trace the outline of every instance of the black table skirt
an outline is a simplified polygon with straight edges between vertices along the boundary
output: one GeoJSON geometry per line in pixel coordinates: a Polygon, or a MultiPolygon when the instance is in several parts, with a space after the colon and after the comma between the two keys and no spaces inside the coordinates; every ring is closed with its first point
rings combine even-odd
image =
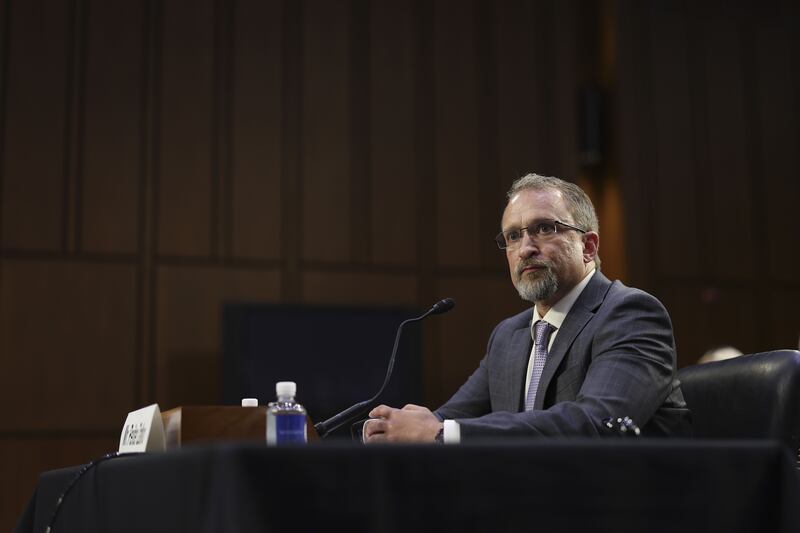
{"type": "MultiPolygon", "coordinates": [[[[791,455],[777,443],[655,440],[550,440],[499,444],[448,446],[363,446],[323,443],[304,447],[271,449],[245,444],[210,445],[165,453],[112,459],[89,471],[66,498],[52,532],[263,532],[338,530],[388,532],[427,531],[787,531],[800,531],[800,486],[791,455]]],[[[29,505],[16,528],[20,532],[44,532],[57,499],[79,467],[44,472],[29,505]]]]}

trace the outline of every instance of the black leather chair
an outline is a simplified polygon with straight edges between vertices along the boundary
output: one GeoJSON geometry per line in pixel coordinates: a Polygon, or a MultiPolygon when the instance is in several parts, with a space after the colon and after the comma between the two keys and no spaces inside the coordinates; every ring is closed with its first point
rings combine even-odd
{"type": "Polygon", "coordinates": [[[766,438],[782,440],[789,445],[800,461],[800,350],[779,350],[748,355],[721,361],[686,367],[678,371],[684,396],[691,411],[695,437],[728,439],[751,438],[755,439],[766,438]]]}

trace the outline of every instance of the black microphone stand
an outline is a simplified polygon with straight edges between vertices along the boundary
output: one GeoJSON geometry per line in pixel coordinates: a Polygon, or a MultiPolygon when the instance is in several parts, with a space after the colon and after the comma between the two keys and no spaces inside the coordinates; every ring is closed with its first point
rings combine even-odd
{"type": "Polygon", "coordinates": [[[373,403],[380,397],[388,383],[392,374],[399,342],[403,328],[408,323],[420,321],[432,314],[439,314],[444,313],[452,309],[455,305],[455,301],[449,297],[438,302],[426,312],[420,316],[403,321],[399,326],[397,331],[391,356],[389,362],[386,376],[383,383],[377,393],[372,397],[366,400],[353,405],[345,410],[322,422],[317,423],[314,427],[320,438],[324,438],[328,434],[345,424],[354,420],[368,411],[374,406],[373,403]]]}

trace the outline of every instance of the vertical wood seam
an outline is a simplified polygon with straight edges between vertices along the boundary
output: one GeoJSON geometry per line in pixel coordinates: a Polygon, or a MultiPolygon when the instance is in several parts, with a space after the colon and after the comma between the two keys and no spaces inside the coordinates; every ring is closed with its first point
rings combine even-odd
{"type": "Polygon", "coordinates": [[[415,112],[414,139],[415,168],[417,199],[416,205],[415,230],[417,248],[416,259],[419,282],[418,302],[423,306],[433,296],[435,283],[433,262],[437,245],[435,241],[437,234],[437,215],[436,211],[438,191],[438,184],[436,180],[436,121],[435,38],[435,5],[429,3],[425,0],[417,0],[415,4],[414,69],[414,108],[415,112]]]}
{"type": "MultiPolygon", "coordinates": [[[[3,232],[4,226],[5,174],[6,132],[6,110],[8,79],[8,53],[10,42],[10,28],[11,0],[6,0],[2,6],[2,19],[0,19],[0,61],[0,253],[4,250],[4,236],[3,232]]],[[[0,260],[0,316],[2,316],[3,304],[3,280],[5,271],[4,262],[0,260]]]]}
{"type": "MultiPolygon", "coordinates": [[[[759,291],[761,273],[766,272],[769,278],[770,267],[769,240],[774,237],[772,232],[762,231],[758,224],[766,218],[766,195],[761,185],[764,181],[763,171],[764,165],[762,132],[759,122],[761,108],[757,81],[759,76],[755,35],[758,31],[758,19],[754,20],[740,20],[737,29],[739,36],[744,112],[744,130],[746,163],[748,172],[747,176],[752,209],[751,218],[751,240],[754,253],[750,256],[752,277],[749,285],[754,299],[759,291]]],[[[769,313],[755,313],[755,338],[757,346],[768,346],[769,313]]],[[[767,299],[771,301],[771,296],[767,294],[767,299]]]]}
{"type": "Polygon", "coordinates": [[[223,52],[224,17],[222,16],[224,0],[214,0],[213,4],[212,31],[212,63],[211,67],[212,89],[210,111],[210,170],[209,175],[210,183],[209,206],[209,234],[208,257],[213,262],[219,258],[220,244],[220,215],[221,166],[220,162],[221,158],[223,141],[221,133],[222,107],[223,92],[222,90],[224,65],[222,60],[223,52]]]}
{"type": "MultiPolygon", "coordinates": [[[[4,223],[5,179],[6,169],[5,160],[6,148],[7,108],[8,74],[10,39],[10,28],[11,6],[12,0],[7,0],[3,3],[0,37],[0,249],[4,248],[4,223]]],[[[3,269],[0,267],[0,281],[1,283],[3,269]]]]}
{"type": "Polygon", "coordinates": [[[162,27],[162,13],[160,0],[151,0],[145,4],[143,22],[142,63],[141,146],[140,181],[139,270],[140,334],[140,403],[149,403],[156,401],[158,380],[156,345],[155,341],[157,329],[157,290],[159,205],[160,149],[160,130],[162,27]]]}
{"type": "MultiPolygon", "coordinates": [[[[416,248],[417,299],[419,308],[426,308],[433,299],[439,281],[433,264],[437,242],[437,207],[438,185],[436,179],[436,123],[435,34],[436,5],[426,0],[416,0],[413,7],[414,29],[413,43],[414,81],[413,95],[414,117],[414,160],[416,197],[414,225],[416,248]]],[[[425,398],[433,396],[432,391],[441,389],[442,377],[441,331],[435,321],[427,329],[433,354],[426,354],[425,359],[431,362],[426,366],[432,371],[425,375],[425,398]]]]}
{"type": "MultiPolygon", "coordinates": [[[[555,95],[556,85],[555,80],[556,68],[553,60],[554,52],[553,25],[550,20],[554,17],[550,3],[540,2],[535,5],[533,25],[534,29],[534,57],[535,65],[547,75],[538,77],[538,84],[543,103],[549,101],[549,105],[539,106],[541,124],[546,131],[553,131],[553,135],[540,135],[542,160],[537,165],[541,168],[533,169],[525,169],[524,173],[531,172],[548,175],[554,175],[559,165],[560,145],[561,138],[559,134],[562,130],[556,117],[555,106],[556,99],[555,95]]],[[[564,179],[575,180],[577,176],[571,176],[564,179]]]]}
{"type": "Polygon", "coordinates": [[[147,353],[146,349],[149,331],[147,306],[148,302],[146,289],[149,279],[149,266],[148,258],[150,251],[149,229],[150,219],[148,211],[150,190],[149,183],[151,167],[150,163],[149,130],[151,124],[149,115],[151,102],[150,98],[151,66],[150,54],[151,50],[150,43],[152,27],[152,1],[142,3],[140,54],[139,121],[139,151],[138,174],[137,209],[137,265],[135,291],[136,319],[136,336],[134,378],[134,396],[136,405],[143,405],[145,398],[150,399],[145,380],[147,353]]]}
{"type": "Polygon", "coordinates": [[[62,147],[63,151],[62,160],[61,220],[61,244],[60,248],[62,253],[67,253],[70,248],[69,238],[70,234],[70,199],[71,195],[70,176],[70,149],[71,121],[72,87],[74,51],[75,18],[76,5],[79,0],[71,0],[69,4],[66,27],[65,58],[63,109],[64,121],[62,133],[62,147]]]}
{"type": "Polygon", "coordinates": [[[303,223],[302,180],[303,171],[302,136],[304,68],[304,3],[300,0],[284,0],[282,8],[283,19],[282,54],[283,62],[282,66],[281,147],[281,195],[282,201],[281,220],[282,224],[281,239],[282,268],[281,275],[281,301],[286,302],[300,301],[302,295],[302,289],[300,269],[300,252],[302,248],[303,223]]]}
{"type": "MultiPolygon", "coordinates": [[[[693,17],[690,8],[683,8],[688,31],[687,62],[691,78],[695,82],[690,84],[689,101],[691,121],[692,172],[695,185],[695,198],[712,200],[705,182],[710,175],[708,156],[708,117],[705,103],[708,93],[706,71],[703,67],[703,62],[707,59],[706,54],[707,50],[702,41],[705,33],[700,31],[697,24],[697,19],[708,21],[703,13],[695,13],[693,17]]],[[[697,236],[698,253],[700,266],[700,278],[708,278],[708,265],[712,264],[711,248],[706,237],[700,232],[697,236]]],[[[704,227],[703,210],[698,208],[696,212],[695,226],[699,228],[704,227]]]]}
{"type": "Polygon", "coordinates": [[[158,358],[156,340],[159,322],[157,300],[159,266],[160,216],[161,156],[161,131],[162,127],[161,107],[162,103],[164,10],[163,4],[158,0],[154,0],[154,12],[152,16],[152,62],[151,71],[153,75],[151,83],[152,106],[150,114],[152,118],[151,127],[152,142],[151,169],[151,218],[150,239],[151,243],[149,267],[150,276],[148,289],[149,309],[148,368],[149,366],[148,385],[151,398],[155,401],[158,396],[159,377],[158,370],[158,358]]]}
{"type": "Polygon", "coordinates": [[[235,93],[236,42],[235,38],[236,26],[236,12],[237,2],[226,2],[227,9],[225,13],[226,26],[225,41],[225,60],[223,96],[223,120],[224,148],[221,162],[223,179],[222,190],[222,236],[223,244],[221,252],[226,263],[233,260],[233,210],[234,170],[233,166],[235,145],[234,140],[234,125],[236,104],[235,93]]]}
{"type": "Polygon", "coordinates": [[[86,10],[84,0],[71,0],[68,12],[65,53],[64,105],[63,149],[62,208],[61,247],[63,253],[74,253],[77,249],[76,237],[79,230],[77,208],[80,204],[79,200],[78,183],[81,163],[82,133],[81,93],[84,84],[82,79],[84,59],[81,54],[86,50],[82,43],[85,38],[86,27],[83,18],[86,10]]]}
{"type": "Polygon", "coordinates": [[[487,229],[488,235],[481,234],[477,236],[479,264],[481,272],[496,272],[496,247],[490,247],[492,234],[489,229],[496,225],[495,183],[499,170],[498,117],[497,20],[493,2],[489,0],[480,0],[475,9],[474,30],[474,43],[476,58],[475,81],[476,87],[477,143],[479,222],[479,230],[487,229]]]}
{"type": "Polygon", "coordinates": [[[371,205],[371,147],[370,143],[371,129],[370,44],[370,2],[363,0],[354,0],[351,5],[349,55],[349,71],[350,139],[351,190],[350,229],[350,261],[365,262],[372,259],[372,240],[361,235],[371,235],[371,228],[374,223],[371,205]]]}
{"type": "Polygon", "coordinates": [[[214,264],[224,264],[230,259],[231,251],[230,224],[231,209],[230,200],[231,131],[232,87],[232,50],[234,2],[215,0],[214,9],[211,126],[211,160],[209,208],[210,212],[209,235],[209,257],[214,264]]]}
{"type": "MultiPolygon", "coordinates": [[[[651,20],[652,13],[645,11],[640,17],[642,25],[635,28],[637,40],[641,45],[637,51],[638,66],[642,68],[643,74],[637,88],[640,96],[637,100],[639,112],[636,122],[641,136],[648,132],[653,141],[646,145],[641,142],[635,156],[637,173],[641,176],[647,176],[647,180],[651,186],[639,188],[643,196],[640,200],[646,207],[645,211],[647,215],[645,223],[647,229],[644,233],[646,242],[655,233],[658,209],[658,204],[648,190],[653,190],[657,172],[646,172],[645,168],[658,168],[658,154],[656,148],[658,141],[658,134],[654,108],[653,95],[654,74],[652,66],[653,47],[652,42],[653,26],[651,20]]],[[[646,267],[649,289],[653,292],[658,292],[662,280],[658,266],[657,250],[650,243],[646,243],[646,267]]]]}
{"type": "Polygon", "coordinates": [[[78,32],[77,43],[77,62],[76,71],[77,79],[75,85],[77,109],[76,128],[75,132],[77,137],[74,143],[75,149],[75,164],[73,168],[73,173],[74,200],[73,205],[74,213],[73,217],[74,229],[74,251],[81,252],[83,248],[83,206],[85,161],[86,147],[86,137],[85,133],[86,117],[87,68],[88,58],[88,46],[90,27],[90,0],[79,0],[78,18],[77,27],[78,32]]]}

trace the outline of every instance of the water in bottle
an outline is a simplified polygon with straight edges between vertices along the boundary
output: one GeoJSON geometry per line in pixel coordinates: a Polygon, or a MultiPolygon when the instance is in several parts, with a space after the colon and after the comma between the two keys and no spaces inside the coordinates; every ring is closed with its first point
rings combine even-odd
{"type": "Polygon", "coordinates": [[[307,442],[306,411],[304,407],[295,401],[296,389],[296,383],[285,381],[276,383],[277,401],[269,403],[268,407],[267,430],[267,444],[271,446],[287,444],[302,444],[307,442]]]}

